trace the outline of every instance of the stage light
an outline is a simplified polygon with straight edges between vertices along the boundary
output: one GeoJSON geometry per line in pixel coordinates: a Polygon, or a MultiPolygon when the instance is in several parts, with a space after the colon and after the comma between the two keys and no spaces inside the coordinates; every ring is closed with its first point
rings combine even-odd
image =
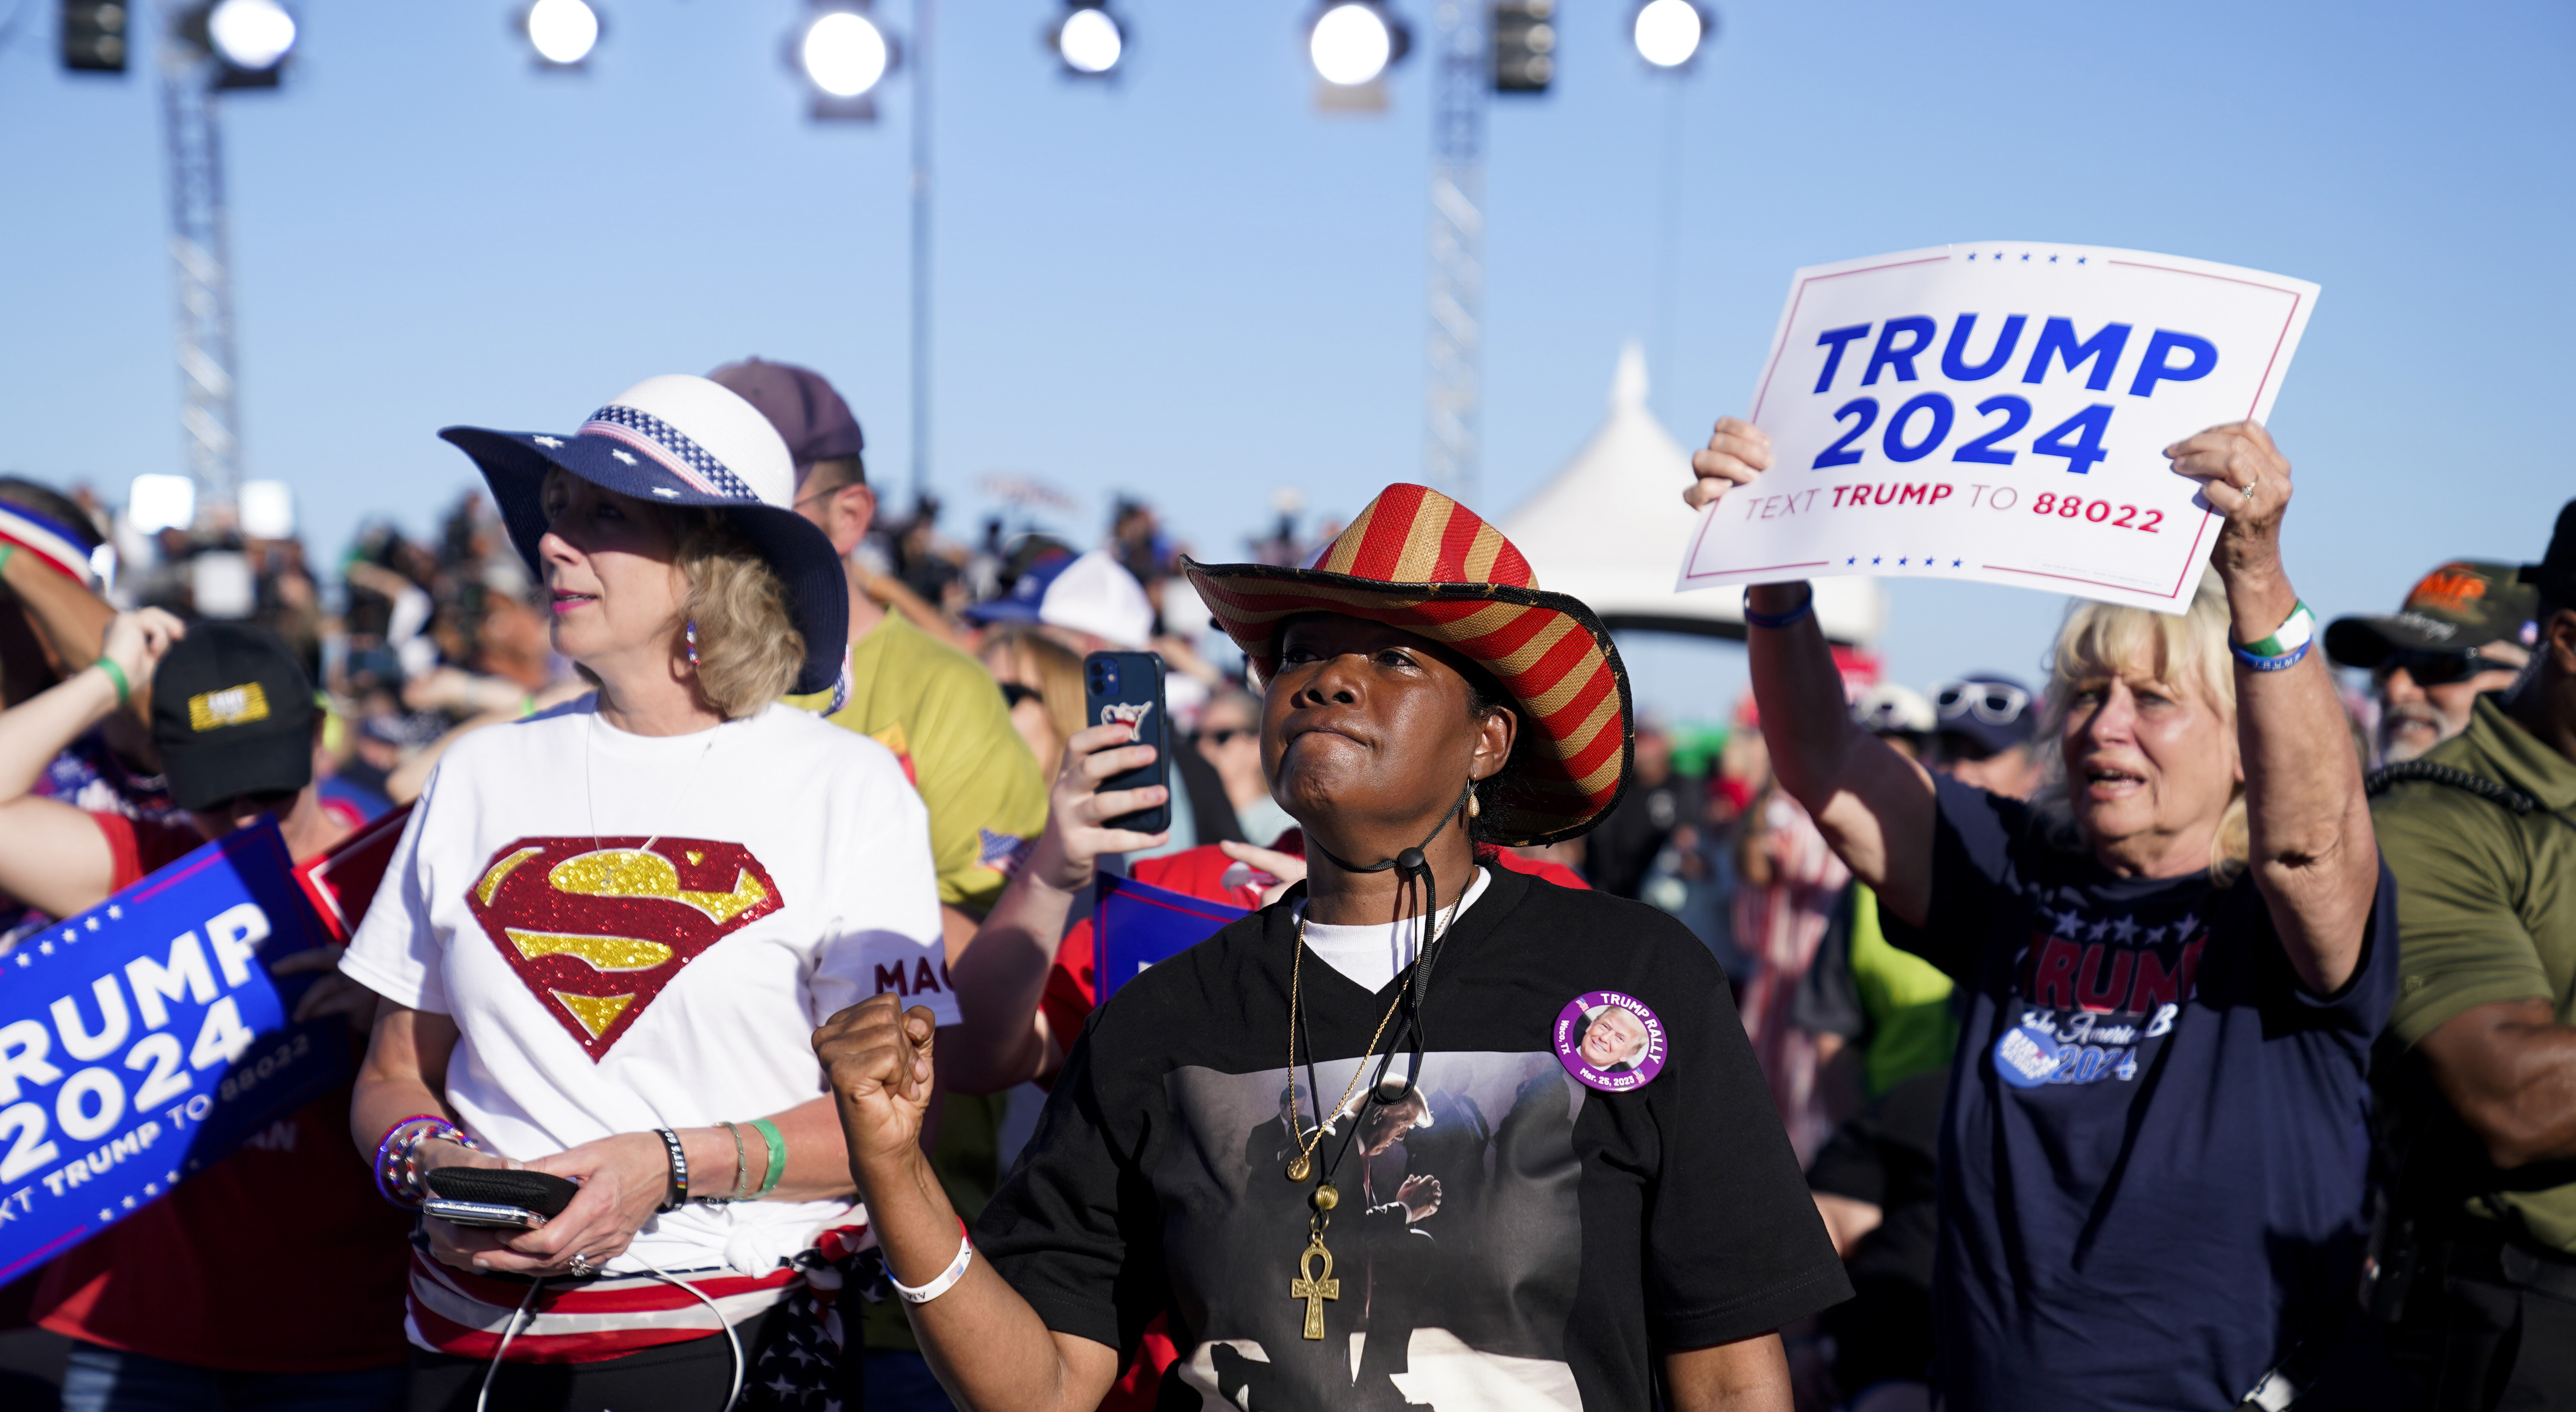
{"type": "Polygon", "coordinates": [[[1688,0],[1650,0],[1635,13],[1633,39],[1640,56],[1659,68],[1676,68],[1691,61],[1701,46],[1710,25],[1704,13],[1688,0]]]}
{"type": "Polygon", "coordinates": [[[1363,0],[1346,0],[1328,6],[1314,23],[1309,36],[1309,55],[1316,72],[1326,83],[1342,87],[1354,87],[1371,83],[1405,52],[1408,37],[1403,27],[1392,19],[1380,5],[1363,0]]]}
{"type": "Polygon", "coordinates": [[[548,66],[566,68],[581,65],[595,49],[603,29],[598,13],[583,0],[537,0],[524,15],[523,28],[539,59],[548,66]]]}
{"type": "Polygon", "coordinates": [[[129,50],[128,37],[132,15],[128,5],[117,0],[63,0],[60,9],[60,58],[65,70],[123,74],[126,70],[129,50]]]}
{"type": "Polygon", "coordinates": [[[891,64],[891,50],[884,35],[868,17],[853,11],[841,10],[820,14],[807,29],[798,53],[807,78],[825,94],[836,99],[855,99],[870,92],[883,78],[891,64]]]}
{"type": "Polygon", "coordinates": [[[296,43],[299,29],[292,15],[276,0],[219,0],[206,15],[209,43],[217,58],[230,68],[252,75],[272,73],[285,61],[296,43]]]}
{"type": "Polygon", "coordinates": [[[1065,67],[1073,73],[1087,78],[1110,75],[1123,56],[1125,37],[1123,26],[1098,0],[1073,0],[1073,7],[1057,27],[1052,41],[1065,67]]]}

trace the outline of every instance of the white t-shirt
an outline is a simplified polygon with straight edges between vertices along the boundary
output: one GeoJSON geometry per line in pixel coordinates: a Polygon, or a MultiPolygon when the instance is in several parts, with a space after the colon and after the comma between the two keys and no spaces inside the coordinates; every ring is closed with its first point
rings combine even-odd
{"type": "MultiPolygon", "coordinates": [[[[1304,928],[1305,944],[1310,952],[1362,988],[1374,992],[1388,984],[1402,968],[1411,964],[1421,944],[1421,918],[1418,914],[1388,923],[1364,925],[1330,925],[1308,922],[1304,928]]],[[[1438,934],[1445,936],[1457,919],[1484,892],[1490,879],[1485,867],[1479,866],[1463,898],[1441,908],[1438,934]]],[[[1301,917],[1304,902],[1297,903],[1301,917]]]]}
{"type": "MultiPolygon", "coordinates": [[[[954,1024],[925,809],[891,753],[874,741],[783,705],[688,737],[637,737],[598,720],[592,696],[532,719],[467,735],[442,760],[402,836],[380,893],[342,959],[343,972],[404,1006],[452,1017],[461,1033],[448,1067],[446,1096],[464,1128],[490,1149],[525,1161],[615,1134],[736,1122],[745,1125],[754,1163],[763,1155],[746,1125],[826,1092],[809,1033],[832,1013],[889,989],[954,1024]]],[[[733,1268],[763,1273],[852,1209],[846,1201],[690,1205],[649,1222],[612,1270],[733,1268]]]]}

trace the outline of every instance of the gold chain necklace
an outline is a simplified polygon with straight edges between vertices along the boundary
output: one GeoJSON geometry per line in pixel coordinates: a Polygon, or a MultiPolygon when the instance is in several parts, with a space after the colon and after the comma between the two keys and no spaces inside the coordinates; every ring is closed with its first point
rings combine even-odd
{"type": "MultiPolygon", "coordinates": [[[[1301,909],[1297,923],[1297,949],[1292,964],[1292,983],[1288,1048],[1288,1075],[1292,1091],[1297,1067],[1302,959],[1306,951],[1306,917],[1301,909]]],[[[1333,1111],[1336,1116],[1346,1110],[1375,1051],[1412,981],[1409,970],[1364,1052],[1345,1091],[1333,1111]]],[[[1319,1108],[1317,1126],[1301,1140],[1301,1152],[1287,1164],[1286,1178],[1293,1183],[1303,1183],[1313,1174],[1313,1156],[1328,1126],[1323,1111],[1319,1108]]]]}

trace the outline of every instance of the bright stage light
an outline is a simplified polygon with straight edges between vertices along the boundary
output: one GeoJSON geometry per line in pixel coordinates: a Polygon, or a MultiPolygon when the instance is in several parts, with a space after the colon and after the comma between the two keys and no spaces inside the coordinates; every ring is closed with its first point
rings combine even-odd
{"type": "Polygon", "coordinates": [[[542,61],[560,68],[582,64],[595,48],[602,32],[599,14],[583,0],[538,0],[526,13],[524,26],[528,39],[542,61]]]}
{"type": "Polygon", "coordinates": [[[1120,23],[1102,7],[1085,5],[1074,9],[1066,16],[1056,34],[1056,47],[1065,65],[1079,75],[1105,76],[1114,69],[1123,55],[1124,37],[1120,23]]]}
{"type": "Polygon", "coordinates": [[[1331,6],[1318,18],[1310,34],[1310,58],[1319,76],[1327,83],[1347,87],[1369,83],[1381,75],[1395,56],[1396,38],[1384,14],[1375,5],[1349,0],[1331,6]]]}
{"type": "Polygon", "coordinates": [[[1702,12],[1688,0],[1651,0],[1636,12],[1633,29],[1634,42],[1640,55],[1649,63],[1664,68],[1673,68],[1689,62],[1700,48],[1706,27],[1702,12]]]}
{"type": "Polygon", "coordinates": [[[220,0],[207,15],[207,34],[219,59],[239,70],[260,73],[278,67],[292,50],[298,34],[296,21],[277,0],[220,0]]]}
{"type": "Polygon", "coordinates": [[[834,11],[819,16],[807,30],[799,50],[802,65],[810,81],[832,98],[851,99],[870,92],[883,78],[891,64],[891,52],[884,35],[866,16],[850,11],[834,11]]]}

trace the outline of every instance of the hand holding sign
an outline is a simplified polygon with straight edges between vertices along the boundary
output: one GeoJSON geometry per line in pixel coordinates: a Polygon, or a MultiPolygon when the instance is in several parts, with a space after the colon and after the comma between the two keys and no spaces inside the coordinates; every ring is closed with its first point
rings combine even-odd
{"type": "Polygon", "coordinates": [[[2226,467],[2251,473],[2269,445],[2173,451],[2183,474],[2218,485],[2216,500],[2198,498],[2157,456],[2205,427],[2246,424],[2266,416],[2315,299],[2315,285],[2249,270],[2129,251],[2006,244],[1948,247],[1799,270],[1748,421],[1723,423],[1697,465],[1707,485],[1772,472],[1761,493],[1736,495],[1704,518],[1678,586],[1739,585],[1842,574],[1935,575],[2035,587],[2171,612],[2187,601],[2222,516],[2234,507],[2226,467]]]}

